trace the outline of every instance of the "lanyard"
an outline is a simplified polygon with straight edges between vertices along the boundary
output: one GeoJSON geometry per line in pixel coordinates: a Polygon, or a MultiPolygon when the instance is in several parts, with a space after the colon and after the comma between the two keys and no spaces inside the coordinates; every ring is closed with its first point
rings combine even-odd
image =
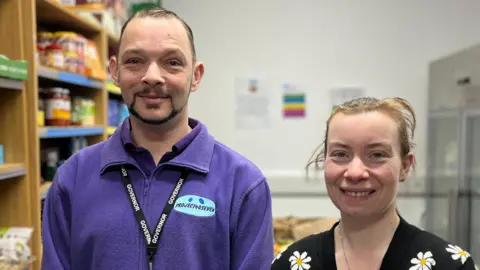
{"type": "Polygon", "coordinates": [[[167,220],[185,180],[188,174],[188,170],[183,170],[167,202],[159,219],[156,227],[153,236],[151,234],[145,217],[143,212],[140,207],[131,181],[126,170],[123,165],[121,168],[122,179],[124,184],[133,209],[137,220],[145,238],[147,245],[147,253],[149,265],[149,270],[153,269],[153,260],[158,248],[158,243],[162,234],[164,225],[165,225],[167,220]]]}

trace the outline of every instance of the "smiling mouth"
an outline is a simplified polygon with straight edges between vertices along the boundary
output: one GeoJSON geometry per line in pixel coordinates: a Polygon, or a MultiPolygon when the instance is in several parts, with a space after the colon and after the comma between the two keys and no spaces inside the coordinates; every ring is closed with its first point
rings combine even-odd
{"type": "Polygon", "coordinates": [[[375,190],[361,191],[351,191],[343,189],[340,189],[342,193],[346,195],[351,197],[355,197],[362,198],[367,197],[371,195],[376,192],[375,190]]]}

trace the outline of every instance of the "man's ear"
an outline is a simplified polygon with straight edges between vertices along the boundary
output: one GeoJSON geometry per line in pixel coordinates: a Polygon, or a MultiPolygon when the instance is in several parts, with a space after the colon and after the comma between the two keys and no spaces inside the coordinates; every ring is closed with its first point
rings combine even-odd
{"type": "Polygon", "coordinates": [[[110,59],[109,64],[109,69],[111,76],[113,80],[113,83],[117,86],[119,86],[118,81],[118,77],[117,73],[118,69],[118,65],[117,61],[116,56],[112,56],[110,59]]]}
{"type": "Polygon", "coordinates": [[[405,181],[409,174],[410,170],[415,164],[415,155],[411,152],[409,152],[402,160],[402,166],[400,176],[400,180],[401,182],[405,181]]]}
{"type": "Polygon", "coordinates": [[[198,62],[197,62],[194,67],[193,74],[191,90],[191,92],[193,92],[197,90],[200,84],[201,79],[203,78],[204,72],[204,66],[202,63],[198,62]]]}

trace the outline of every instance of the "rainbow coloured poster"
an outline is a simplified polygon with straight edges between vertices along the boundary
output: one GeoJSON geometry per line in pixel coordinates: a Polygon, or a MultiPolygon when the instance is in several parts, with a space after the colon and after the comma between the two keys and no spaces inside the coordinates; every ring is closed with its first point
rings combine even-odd
{"type": "Polygon", "coordinates": [[[283,96],[283,114],[284,118],[301,118],[305,117],[306,113],[306,101],[305,94],[303,93],[285,93],[283,96]]]}

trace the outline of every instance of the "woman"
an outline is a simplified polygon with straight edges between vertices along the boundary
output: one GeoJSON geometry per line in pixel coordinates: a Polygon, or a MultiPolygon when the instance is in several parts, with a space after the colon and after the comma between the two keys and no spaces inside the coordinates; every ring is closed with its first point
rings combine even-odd
{"type": "Polygon", "coordinates": [[[341,219],[328,231],[306,237],[294,243],[276,257],[272,264],[271,270],[298,270],[311,269],[332,270],[336,269],[347,270],[431,270],[476,270],[474,262],[469,253],[456,246],[445,241],[408,223],[397,213],[395,201],[399,183],[405,180],[415,160],[412,150],[412,142],[416,123],[414,111],[407,101],[399,98],[392,98],[381,100],[373,98],[358,98],[335,108],[327,122],[327,127],[323,148],[310,164],[323,162],[325,179],[328,193],[332,201],[341,213],[341,219]]]}

